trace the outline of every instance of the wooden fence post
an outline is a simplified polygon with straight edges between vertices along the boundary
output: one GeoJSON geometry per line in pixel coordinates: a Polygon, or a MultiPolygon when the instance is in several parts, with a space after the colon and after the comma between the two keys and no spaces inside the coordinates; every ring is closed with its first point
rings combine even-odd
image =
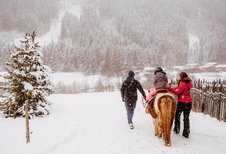
{"type": "Polygon", "coordinates": [[[220,80],[210,82],[203,80],[204,81],[198,80],[194,80],[193,88],[191,90],[191,95],[193,99],[193,105],[192,110],[196,112],[201,112],[205,114],[209,114],[212,117],[214,117],[220,121],[222,121],[226,122],[226,96],[225,79],[223,82],[220,80]]]}
{"type": "Polygon", "coordinates": [[[28,108],[28,100],[26,100],[25,103],[25,112],[26,126],[26,144],[30,142],[30,136],[29,125],[29,121],[28,108]]]}

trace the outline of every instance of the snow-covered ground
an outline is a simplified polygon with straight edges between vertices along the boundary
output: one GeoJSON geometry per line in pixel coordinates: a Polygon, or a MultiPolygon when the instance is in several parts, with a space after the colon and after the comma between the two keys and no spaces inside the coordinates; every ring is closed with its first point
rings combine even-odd
{"type": "MultiPolygon", "coordinates": [[[[66,85],[71,85],[76,82],[77,83],[81,84],[85,84],[89,85],[90,88],[94,88],[98,81],[100,80],[104,83],[102,84],[107,84],[107,81],[109,84],[116,85],[119,80],[121,80],[121,77],[120,79],[115,77],[107,77],[97,74],[99,75],[84,75],[83,73],[79,72],[55,72],[50,75],[50,79],[53,84],[56,85],[59,83],[62,83],[66,85]]],[[[0,81],[2,82],[6,81],[3,77],[6,72],[0,72],[0,81]]]]}
{"type": "Polygon", "coordinates": [[[100,79],[100,75],[95,75],[85,76],[84,74],[76,72],[56,72],[51,75],[51,80],[53,83],[55,85],[60,82],[66,84],[66,85],[70,85],[74,83],[73,82],[83,83],[87,83],[88,84],[92,87],[94,86],[96,82],[100,79]]]}
{"type": "Polygon", "coordinates": [[[181,134],[177,135],[172,133],[172,147],[166,147],[161,140],[155,137],[151,118],[145,114],[140,99],[138,102],[134,117],[135,130],[130,130],[127,123],[125,107],[121,100],[119,92],[113,92],[111,93],[95,93],[71,95],[51,95],[48,99],[52,104],[50,107],[51,113],[49,116],[42,118],[37,118],[30,120],[31,140],[30,144],[25,144],[25,119],[6,119],[0,116],[0,146],[1,144],[0,153],[4,154],[77,154],[151,154],[149,153],[158,154],[224,154],[226,150],[226,123],[217,121],[217,120],[208,116],[198,113],[192,112],[190,117],[191,123],[191,133],[189,139],[183,138],[181,134]]]}
{"type": "Polygon", "coordinates": [[[83,73],[75,72],[56,72],[51,75],[51,80],[53,84],[55,87],[55,92],[58,93],[72,93],[89,92],[93,92],[99,89],[99,91],[108,91],[109,87],[111,87],[111,91],[114,90],[118,90],[119,84],[121,85],[122,81],[121,82],[122,78],[113,77],[109,77],[103,76],[99,74],[93,75],[84,75],[83,73]],[[65,88],[62,88],[62,84],[63,86],[65,88]],[[74,88],[74,92],[73,90],[74,88]]]}

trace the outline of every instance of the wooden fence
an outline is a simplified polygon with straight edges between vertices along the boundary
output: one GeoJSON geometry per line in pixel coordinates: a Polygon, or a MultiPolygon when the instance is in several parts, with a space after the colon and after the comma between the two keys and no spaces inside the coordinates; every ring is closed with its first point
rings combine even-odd
{"type": "Polygon", "coordinates": [[[214,117],[219,120],[222,121],[226,122],[226,99],[225,82],[219,80],[217,81],[210,82],[198,80],[197,80],[195,81],[194,81],[192,90],[191,91],[191,96],[193,99],[193,105],[192,110],[195,112],[202,112],[202,113],[210,115],[212,117],[214,117]]]}

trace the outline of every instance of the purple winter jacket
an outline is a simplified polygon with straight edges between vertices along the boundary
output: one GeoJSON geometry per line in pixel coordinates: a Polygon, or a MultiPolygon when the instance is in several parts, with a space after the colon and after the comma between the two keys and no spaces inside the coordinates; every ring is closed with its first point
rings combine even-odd
{"type": "Polygon", "coordinates": [[[165,72],[157,72],[155,76],[154,75],[154,80],[153,84],[154,84],[156,90],[161,89],[168,89],[167,86],[167,84],[168,80],[165,72]]]}

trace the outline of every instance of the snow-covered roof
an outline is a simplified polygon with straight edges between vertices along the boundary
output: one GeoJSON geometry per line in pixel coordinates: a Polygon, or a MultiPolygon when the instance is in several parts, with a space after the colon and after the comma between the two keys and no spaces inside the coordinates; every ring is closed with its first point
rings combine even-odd
{"type": "Polygon", "coordinates": [[[185,67],[183,66],[173,66],[173,68],[178,69],[183,69],[185,67]]]}
{"type": "Polygon", "coordinates": [[[222,68],[226,68],[226,64],[224,65],[218,65],[215,67],[222,68]]]}
{"type": "Polygon", "coordinates": [[[153,67],[144,67],[143,71],[152,71],[156,68],[153,67]]]}
{"type": "Polygon", "coordinates": [[[218,65],[218,63],[214,62],[210,62],[208,63],[204,64],[206,65],[201,66],[202,68],[211,67],[218,65]]]}

